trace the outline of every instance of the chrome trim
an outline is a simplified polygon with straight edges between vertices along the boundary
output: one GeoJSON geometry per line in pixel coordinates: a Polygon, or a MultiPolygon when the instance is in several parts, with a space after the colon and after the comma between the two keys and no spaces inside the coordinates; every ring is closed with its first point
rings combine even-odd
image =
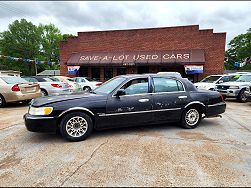
{"type": "Polygon", "coordinates": [[[55,117],[49,117],[37,116],[28,114],[31,116],[27,117],[24,117],[24,118],[29,120],[30,119],[34,120],[47,119],[55,119],[55,117]]]}
{"type": "Polygon", "coordinates": [[[72,107],[74,108],[70,108],[62,112],[58,117],[60,117],[64,114],[70,111],[79,110],[88,112],[92,115],[94,116],[94,113],[88,109],[83,107],[72,107]]]}
{"type": "Polygon", "coordinates": [[[110,114],[99,114],[99,116],[112,116],[119,115],[132,114],[145,113],[154,112],[169,111],[175,110],[179,110],[182,108],[169,108],[171,109],[166,109],[152,110],[143,111],[129,112],[116,113],[110,114]]]}
{"type": "Polygon", "coordinates": [[[194,101],[189,103],[183,108],[186,108],[191,105],[194,104],[199,104],[205,107],[205,104],[201,103],[203,102],[198,101],[194,101]]]}
{"type": "Polygon", "coordinates": [[[186,96],[179,96],[178,98],[180,99],[184,99],[188,97],[186,96]]]}
{"type": "Polygon", "coordinates": [[[219,103],[214,104],[210,105],[206,105],[209,107],[219,106],[227,104],[225,102],[221,102],[219,103]]]}
{"type": "Polygon", "coordinates": [[[148,99],[140,99],[137,101],[142,102],[148,102],[150,100],[148,99]]]}

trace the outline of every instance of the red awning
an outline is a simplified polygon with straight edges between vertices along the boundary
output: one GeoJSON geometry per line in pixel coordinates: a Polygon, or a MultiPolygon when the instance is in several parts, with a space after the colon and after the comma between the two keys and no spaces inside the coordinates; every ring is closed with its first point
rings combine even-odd
{"type": "Polygon", "coordinates": [[[67,62],[67,65],[112,65],[116,66],[139,65],[151,65],[171,63],[190,64],[204,64],[205,62],[204,50],[200,49],[194,49],[192,50],[184,50],[162,51],[151,51],[129,52],[93,52],[73,53],[67,62]]]}

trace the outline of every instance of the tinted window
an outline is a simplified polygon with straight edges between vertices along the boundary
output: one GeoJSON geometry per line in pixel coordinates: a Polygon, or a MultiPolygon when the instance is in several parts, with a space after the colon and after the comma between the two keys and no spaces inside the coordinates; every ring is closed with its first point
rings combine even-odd
{"type": "Polygon", "coordinates": [[[122,87],[120,88],[123,89],[124,89],[127,96],[128,95],[137,94],[148,93],[148,78],[138,78],[140,79],[135,79],[128,82],[122,87]]]}
{"type": "Polygon", "coordinates": [[[26,83],[28,82],[24,79],[20,77],[2,77],[0,78],[8,84],[13,84],[22,83],[26,83]]]}
{"type": "Polygon", "coordinates": [[[155,92],[171,92],[184,91],[184,89],[182,83],[179,81],[173,80],[175,79],[161,78],[153,78],[155,90],[155,92]]]}

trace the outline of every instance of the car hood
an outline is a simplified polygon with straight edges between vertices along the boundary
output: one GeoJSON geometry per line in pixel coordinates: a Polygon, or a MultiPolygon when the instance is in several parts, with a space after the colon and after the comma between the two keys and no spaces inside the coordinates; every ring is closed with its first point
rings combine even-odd
{"type": "Polygon", "coordinates": [[[81,92],[81,93],[65,95],[61,95],[48,97],[49,96],[41,97],[37,98],[32,100],[31,105],[32,106],[37,107],[42,106],[53,103],[61,102],[65,101],[69,101],[79,99],[86,99],[86,101],[90,101],[100,99],[106,99],[107,96],[103,95],[101,95],[85,92],[81,92]]]}

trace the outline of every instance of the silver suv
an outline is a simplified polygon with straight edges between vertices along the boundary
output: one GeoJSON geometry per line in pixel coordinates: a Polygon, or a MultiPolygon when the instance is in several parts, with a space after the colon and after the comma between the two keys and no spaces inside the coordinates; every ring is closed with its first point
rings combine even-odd
{"type": "Polygon", "coordinates": [[[225,97],[223,98],[236,98],[241,102],[246,102],[247,100],[247,96],[245,93],[245,92],[251,85],[251,74],[246,74],[244,75],[240,75],[240,76],[237,80],[233,82],[229,82],[218,84],[217,84],[215,89],[219,92],[225,97]]]}

